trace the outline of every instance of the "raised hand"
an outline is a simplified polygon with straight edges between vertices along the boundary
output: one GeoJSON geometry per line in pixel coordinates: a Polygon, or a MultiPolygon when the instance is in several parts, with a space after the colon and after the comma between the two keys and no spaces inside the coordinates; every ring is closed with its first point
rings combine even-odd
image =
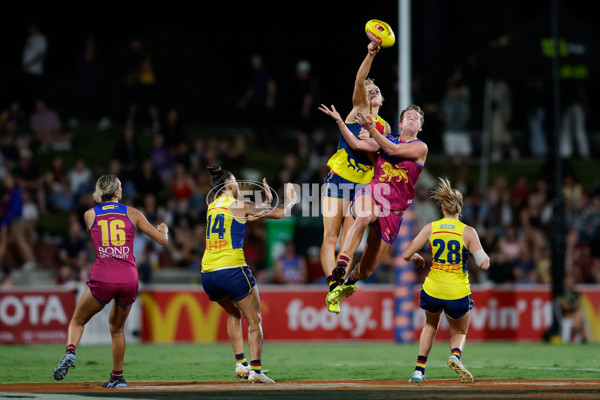
{"type": "Polygon", "coordinates": [[[319,108],[322,112],[330,116],[337,122],[343,122],[343,121],[339,113],[336,109],[334,105],[331,105],[331,109],[330,109],[326,106],[323,103],[319,108]]]}
{"type": "Polygon", "coordinates": [[[263,204],[268,205],[272,203],[273,197],[271,190],[266,180],[267,179],[263,177],[263,186],[265,193],[265,199],[263,203],[263,204]]]}
{"type": "Polygon", "coordinates": [[[375,55],[379,52],[380,48],[380,46],[379,46],[373,42],[370,42],[368,45],[368,50],[369,54],[374,56],[375,55]]]}
{"type": "Polygon", "coordinates": [[[370,116],[366,116],[360,111],[358,111],[355,117],[355,121],[359,123],[362,127],[368,130],[374,126],[374,122],[372,120],[370,116]]]}
{"type": "Polygon", "coordinates": [[[287,183],[286,186],[286,192],[285,197],[286,195],[285,202],[287,204],[295,204],[297,201],[297,194],[295,190],[294,185],[291,183],[287,183]]]}

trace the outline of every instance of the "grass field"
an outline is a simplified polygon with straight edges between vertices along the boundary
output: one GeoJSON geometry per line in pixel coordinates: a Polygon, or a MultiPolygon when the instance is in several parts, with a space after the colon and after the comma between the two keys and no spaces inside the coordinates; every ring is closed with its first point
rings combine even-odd
{"type": "MultiPolygon", "coordinates": [[[[416,344],[407,345],[380,343],[272,343],[266,342],[263,353],[263,368],[269,369],[268,375],[277,381],[293,380],[348,379],[408,379],[414,368],[418,348],[416,344]]],[[[581,344],[557,345],[538,343],[471,343],[467,343],[463,356],[463,362],[476,379],[598,379],[600,371],[600,344],[581,344]]],[[[128,381],[203,381],[234,380],[234,359],[229,343],[217,344],[168,344],[128,345],[126,354],[124,374],[128,381]]],[[[64,353],[64,345],[15,346],[0,346],[0,383],[37,382],[52,382],[52,371],[64,353]]],[[[70,370],[65,381],[77,382],[100,381],[107,379],[112,368],[111,346],[83,346],[78,347],[76,368],[70,370]]],[[[426,374],[429,379],[454,379],[457,375],[445,365],[450,352],[446,341],[434,344],[427,363],[426,374]]]]}

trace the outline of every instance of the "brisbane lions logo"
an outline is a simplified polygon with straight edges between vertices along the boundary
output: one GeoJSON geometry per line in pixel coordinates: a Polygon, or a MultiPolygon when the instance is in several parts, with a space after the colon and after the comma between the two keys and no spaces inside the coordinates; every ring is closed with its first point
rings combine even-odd
{"type": "Polygon", "coordinates": [[[403,178],[406,184],[409,182],[407,170],[404,168],[395,169],[393,165],[388,162],[386,162],[381,165],[381,168],[385,173],[378,179],[382,182],[392,182],[392,178],[397,178],[395,182],[400,182],[403,178]]]}

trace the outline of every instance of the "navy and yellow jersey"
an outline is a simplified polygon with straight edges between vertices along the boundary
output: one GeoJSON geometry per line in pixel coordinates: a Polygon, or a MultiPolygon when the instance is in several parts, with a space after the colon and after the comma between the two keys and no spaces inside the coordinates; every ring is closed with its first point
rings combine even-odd
{"type": "Polygon", "coordinates": [[[463,233],[467,225],[456,219],[450,219],[444,218],[432,223],[432,231],[429,242],[432,253],[432,265],[423,285],[423,290],[429,295],[438,299],[449,300],[459,299],[471,294],[468,273],[467,261],[470,254],[464,243],[463,233]]]}
{"type": "MultiPolygon", "coordinates": [[[[352,149],[341,134],[337,150],[330,158],[327,164],[332,172],[351,182],[358,183],[369,183],[373,176],[373,166],[366,152],[352,149]]],[[[374,120],[377,130],[384,134],[387,122],[378,115],[374,120]]],[[[352,134],[357,138],[362,127],[357,123],[347,123],[346,125],[352,134]]]]}
{"type": "Polygon", "coordinates": [[[209,205],[207,213],[206,238],[206,249],[202,259],[202,272],[208,272],[224,268],[244,266],[246,262],[243,248],[243,244],[246,232],[246,222],[241,222],[235,219],[230,210],[231,204],[235,202],[235,198],[227,196],[220,196],[209,205]]]}

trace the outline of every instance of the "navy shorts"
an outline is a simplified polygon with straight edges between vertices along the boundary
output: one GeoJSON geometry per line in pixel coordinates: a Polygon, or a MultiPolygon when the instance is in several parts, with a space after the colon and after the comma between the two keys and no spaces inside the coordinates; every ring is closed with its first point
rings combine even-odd
{"type": "Polygon", "coordinates": [[[322,197],[327,197],[341,199],[352,200],[358,191],[366,186],[367,184],[358,183],[352,182],[330,171],[324,180],[322,191],[322,197]]]}
{"type": "Polygon", "coordinates": [[[462,317],[473,308],[473,301],[471,298],[471,294],[462,298],[453,300],[444,300],[433,297],[429,295],[421,288],[420,299],[420,307],[425,310],[432,313],[436,313],[443,309],[447,316],[453,319],[457,319],[462,317]]]}
{"type": "Polygon", "coordinates": [[[119,284],[94,281],[88,280],[86,283],[89,288],[91,293],[94,298],[103,304],[107,304],[114,299],[120,305],[125,307],[133,304],[137,297],[138,289],[138,281],[134,281],[132,282],[119,284]]]}
{"type": "Polygon", "coordinates": [[[203,289],[208,294],[210,301],[218,301],[228,296],[231,301],[239,301],[247,296],[256,284],[256,282],[248,266],[226,268],[217,270],[210,272],[202,272],[201,275],[203,289]]]}

